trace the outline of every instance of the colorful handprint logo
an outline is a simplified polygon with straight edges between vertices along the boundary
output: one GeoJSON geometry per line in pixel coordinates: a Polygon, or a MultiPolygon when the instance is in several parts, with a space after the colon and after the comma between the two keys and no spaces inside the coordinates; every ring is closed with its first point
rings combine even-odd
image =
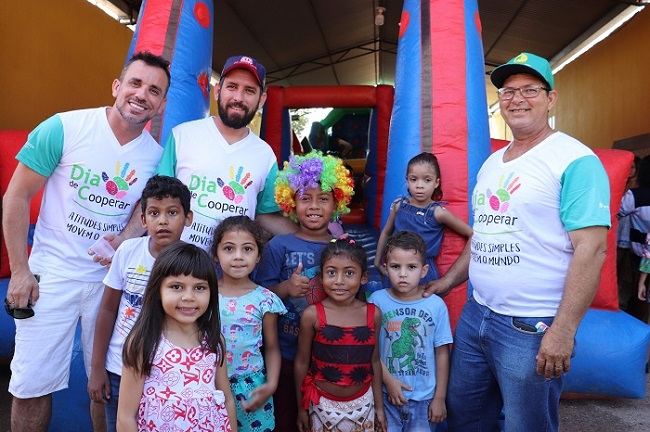
{"type": "Polygon", "coordinates": [[[127,162],[120,170],[121,163],[118,161],[115,168],[115,175],[111,180],[105,172],[102,172],[102,178],[106,185],[106,189],[110,195],[112,195],[119,199],[125,196],[130,186],[134,184],[138,179],[135,175],[135,170],[128,171],[130,164],[127,162]]]}
{"type": "Polygon", "coordinates": [[[506,179],[502,176],[499,181],[498,188],[493,195],[490,189],[486,190],[489,201],[489,204],[492,209],[499,212],[504,213],[506,212],[509,206],[509,201],[512,195],[521,185],[519,182],[519,176],[513,179],[514,173],[510,173],[506,179]]]}
{"type": "Polygon", "coordinates": [[[235,175],[234,167],[230,166],[230,180],[227,185],[221,178],[216,179],[219,187],[221,187],[225,197],[238,205],[244,198],[245,191],[253,182],[249,180],[251,175],[250,172],[246,173],[242,178],[242,175],[244,170],[242,166],[239,167],[235,175]]]}

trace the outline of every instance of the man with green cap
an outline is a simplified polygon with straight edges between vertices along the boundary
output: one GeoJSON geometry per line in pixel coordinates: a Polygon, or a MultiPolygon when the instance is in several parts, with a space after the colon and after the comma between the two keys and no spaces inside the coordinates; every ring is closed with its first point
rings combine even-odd
{"type": "Polygon", "coordinates": [[[548,113],[558,100],[551,68],[547,60],[530,53],[522,53],[492,71],[491,81],[497,87],[501,114],[514,135],[511,143],[488,158],[477,175],[477,183],[472,195],[474,227],[471,249],[450,271],[432,291],[445,292],[468,276],[474,292],[465,305],[455,331],[447,401],[449,431],[500,431],[499,416],[505,410],[505,429],[509,431],[558,431],[559,405],[563,374],[569,371],[577,328],[596,292],[606,252],[606,236],[610,223],[608,177],[600,161],[590,149],[570,136],[553,130],[548,124],[548,113]]]}

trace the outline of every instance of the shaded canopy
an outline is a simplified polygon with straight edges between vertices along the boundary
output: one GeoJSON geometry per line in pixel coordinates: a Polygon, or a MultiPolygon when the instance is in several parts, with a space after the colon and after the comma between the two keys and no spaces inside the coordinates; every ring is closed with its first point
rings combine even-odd
{"type": "MultiPolygon", "coordinates": [[[[213,57],[213,69],[219,74],[227,57],[238,54],[251,55],[265,65],[268,71],[267,84],[287,86],[318,85],[355,85],[394,84],[395,66],[399,24],[403,0],[214,0],[215,22],[215,39],[213,57]],[[385,8],[385,24],[380,27],[374,25],[375,9],[378,5],[385,8]]],[[[648,0],[478,0],[481,21],[485,63],[487,72],[523,51],[532,52],[549,59],[557,58],[585,39],[630,5],[641,4],[648,0]]],[[[135,21],[143,0],[110,0],[135,21]]]]}

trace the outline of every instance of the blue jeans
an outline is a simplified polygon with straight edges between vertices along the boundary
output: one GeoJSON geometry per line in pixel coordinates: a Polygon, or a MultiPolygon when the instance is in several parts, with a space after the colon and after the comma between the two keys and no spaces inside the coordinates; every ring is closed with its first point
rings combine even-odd
{"type": "Polygon", "coordinates": [[[384,409],[388,425],[388,432],[435,432],[437,423],[428,422],[428,410],[431,400],[419,401],[409,400],[406,405],[400,406],[392,405],[389,401],[386,393],[383,393],[384,405],[384,409]]]}
{"type": "Polygon", "coordinates": [[[562,388],[562,378],[547,379],[536,373],[536,357],[544,333],[527,331],[514,326],[514,320],[533,327],[540,321],[550,326],[554,317],[518,318],[497,314],[470,298],[464,307],[455,331],[453,350],[451,356],[450,375],[447,398],[448,422],[449,431],[501,431],[499,416],[503,407],[505,414],[505,431],[512,432],[558,431],[559,422],[559,401],[562,388]]]}
{"type": "Polygon", "coordinates": [[[107,432],[116,432],[116,425],[118,405],[119,395],[119,389],[121,378],[121,376],[108,371],[107,372],[109,379],[111,392],[111,396],[106,405],[105,406],[105,412],[106,420],[107,432]]]}

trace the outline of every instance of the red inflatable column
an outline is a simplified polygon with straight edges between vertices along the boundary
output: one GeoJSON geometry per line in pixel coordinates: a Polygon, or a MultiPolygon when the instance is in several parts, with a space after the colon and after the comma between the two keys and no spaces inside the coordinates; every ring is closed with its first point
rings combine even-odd
{"type": "Polygon", "coordinates": [[[262,135],[264,140],[270,145],[277,157],[281,168],[283,163],[280,159],[282,143],[283,126],[282,123],[282,113],[285,105],[284,96],[284,88],[279,86],[269,86],[267,89],[267,100],[264,107],[265,119],[263,123],[263,128],[262,135]]]}

